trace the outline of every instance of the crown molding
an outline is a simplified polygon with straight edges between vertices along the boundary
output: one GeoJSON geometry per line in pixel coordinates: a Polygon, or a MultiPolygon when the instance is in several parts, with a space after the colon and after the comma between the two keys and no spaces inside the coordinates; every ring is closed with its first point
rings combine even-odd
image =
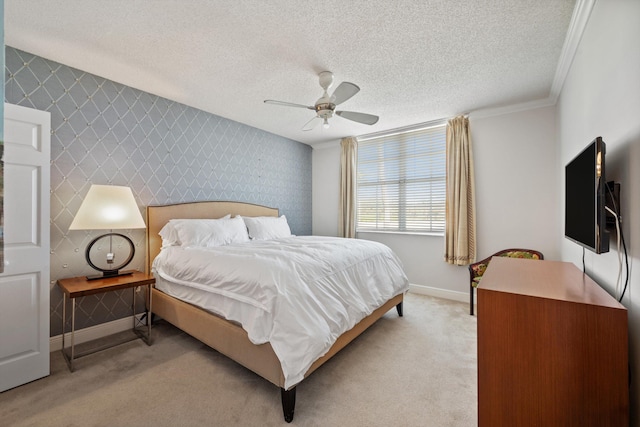
{"type": "Polygon", "coordinates": [[[555,105],[555,101],[549,97],[547,98],[531,101],[499,107],[481,109],[472,111],[469,115],[469,118],[478,119],[514,113],[529,110],[551,106],[555,105]]]}
{"type": "Polygon", "coordinates": [[[559,96],[569,71],[588,21],[592,10],[596,0],[577,0],[564,43],[554,78],[549,97],[555,104],[559,96]]]}

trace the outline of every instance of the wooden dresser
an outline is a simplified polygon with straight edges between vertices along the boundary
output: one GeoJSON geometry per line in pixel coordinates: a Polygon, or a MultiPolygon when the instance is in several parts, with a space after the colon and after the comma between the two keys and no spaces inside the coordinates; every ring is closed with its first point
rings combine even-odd
{"type": "Polygon", "coordinates": [[[478,418],[480,427],[567,426],[629,426],[629,387],[627,310],[572,263],[495,257],[491,261],[478,288],[477,319],[478,335],[478,418]]]}

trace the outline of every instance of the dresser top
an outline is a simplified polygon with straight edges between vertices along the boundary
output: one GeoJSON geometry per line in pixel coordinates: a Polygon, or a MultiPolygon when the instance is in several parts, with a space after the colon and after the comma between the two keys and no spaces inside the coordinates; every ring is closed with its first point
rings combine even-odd
{"type": "Polygon", "coordinates": [[[625,309],[625,307],[573,264],[568,262],[523,259],[503,257],[493,257],[477,288],[484,290],[503,292],[557,300],[625,309]]]}

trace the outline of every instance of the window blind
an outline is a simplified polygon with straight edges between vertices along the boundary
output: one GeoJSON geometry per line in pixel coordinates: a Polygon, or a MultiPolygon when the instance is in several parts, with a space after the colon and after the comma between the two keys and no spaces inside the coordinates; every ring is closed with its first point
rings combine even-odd
{"type": "Polygon", "coordinates": [[[446,162],[446,124],[367,139],[358,142],[357,203],[357,231],[385,231],[427,233],[443,233],[445,226],[445,184],[446,162]]]}

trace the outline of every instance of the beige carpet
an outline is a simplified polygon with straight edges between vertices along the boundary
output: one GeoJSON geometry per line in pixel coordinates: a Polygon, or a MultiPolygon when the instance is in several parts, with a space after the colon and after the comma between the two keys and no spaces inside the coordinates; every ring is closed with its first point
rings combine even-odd
{"type": "MultiPolygon", "coordinates": [[[[150,347],[138,340],[79,359],[74,374],[69,371],[59,351],[51,355],[51,376],[0,394],[0,426],[60,426],[284,426],[279,392],[278,388],[162,321],[154,329],[154,344],[150,347]]],[[[467,304],[409,293],[405,301],[404,318],[399,318],[395,310],[389,312],[366,332],[298,386],[293,426],[476,426],[477,419],[476,318],[469,316],[467,304]]]]}

